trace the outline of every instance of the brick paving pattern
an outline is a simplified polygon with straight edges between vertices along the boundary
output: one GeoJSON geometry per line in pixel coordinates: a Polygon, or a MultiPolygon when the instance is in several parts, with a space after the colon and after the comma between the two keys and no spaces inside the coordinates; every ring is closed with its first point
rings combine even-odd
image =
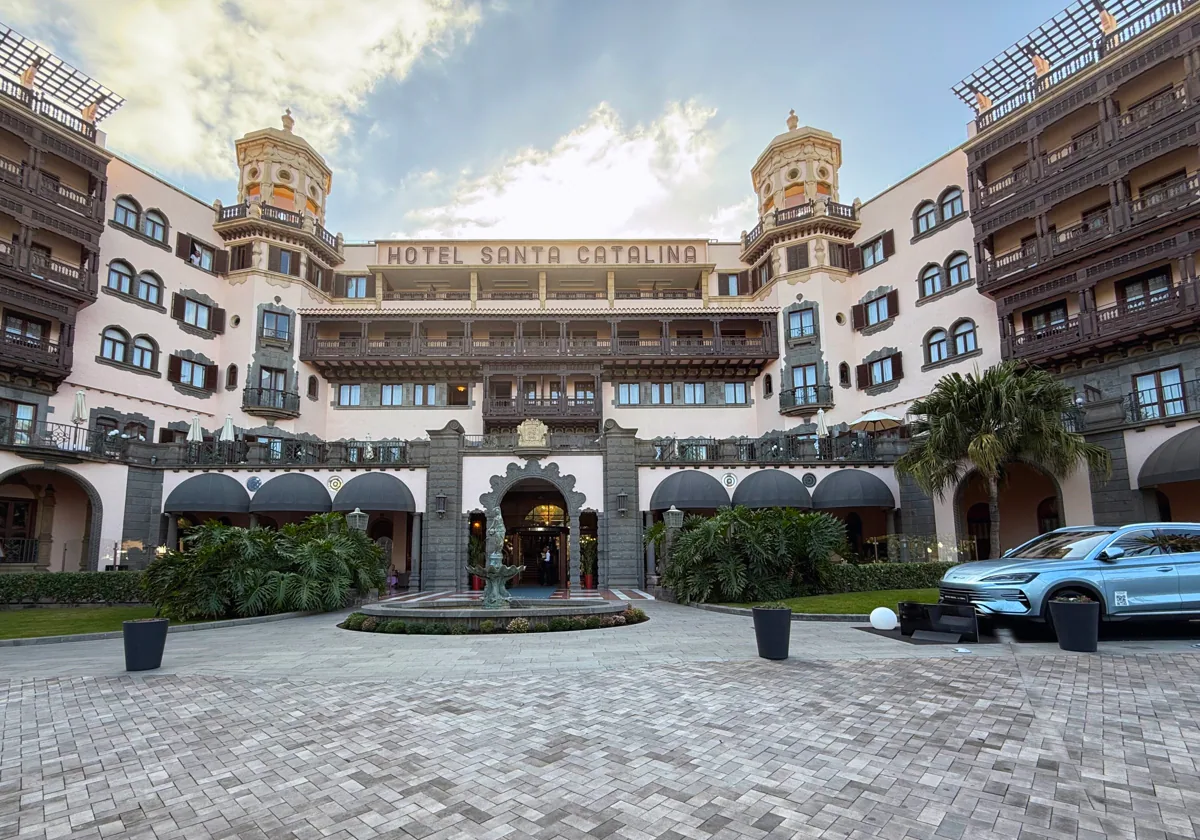
{"type": "MultiPolygon", "coordinates": [[[[28,676],[0,680],[0,837],[231,838],[847,838],[1003,838],[1007,840],[1110,837],[1167,840],[1198,837],[1200,823],[1200,654],[1181,651],[1067,656],[1040,645],[1033,654],[948,657],[909,647],[913,656],[842,661],[801,656],[778,664],[740,657],[648,664],[631,655],[623,669],[599,668],[515,673],[424,681],[201,673],[84,677],[54,674],[58,660],[24,660],[28,676]]],[[[654,603],[654,620],[631,630],[667,633],[673,620],[709,622],[719,632],[739,619],[654,603]]],[[[368,638],[416,657],[437,657],[430,637],[368,638]]],[[[204,635],[216,663],[240,629],[183,634],[167,647],[204,635]]],[[[617,638],[618,629],[553,637],[564,652],[617,638]]],[[[494,654],[528,639],[443,639],[446,646],[483,642],[494,654]]],[[[296,637],[317,624],[305,618],[292,626],[296,637]]],[[[51,646],[108,650],[99,642],[51,646]]]]}

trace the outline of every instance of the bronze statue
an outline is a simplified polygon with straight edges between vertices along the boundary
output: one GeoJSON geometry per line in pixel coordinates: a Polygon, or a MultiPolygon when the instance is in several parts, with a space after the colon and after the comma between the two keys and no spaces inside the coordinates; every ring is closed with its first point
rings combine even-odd
{"type": "Polygon", "coordinates": [[[506,587],[508,580],[521,574],[525,566],[506,566],[502,561],[502,555],[506,533],[503,517],[499,507],[493,507],[488,514],[487,538],[490,551],[486,565],[469,567],[469,572],[484,579],[485,585],[482,607],[486,609],[497,609],[505,607],[511,599],[506,587]]]}

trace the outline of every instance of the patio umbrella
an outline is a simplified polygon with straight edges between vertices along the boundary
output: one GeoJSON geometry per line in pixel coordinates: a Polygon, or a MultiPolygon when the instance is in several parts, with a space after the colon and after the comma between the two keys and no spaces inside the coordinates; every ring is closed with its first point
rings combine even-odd
{"type": "Polygon", "coordinates": [[[78,425],[84,422],[88,419],[88,413],[86,407],[85,394],[85,390],[78,390],[75,396],[74,405],[71,420],[74,424],[78,425]]]}
{"type": "Polygon", "coordinates": [[[187,443],[203,443],[203,434],[198,415],[193,415],[186,439],[187,443]]]}
{"type": "Polygon", "coordinates": [[[825,417],[825,409],[819,408],[816,417],[816,439],[814,442],[818,455],[820,454],[821,440],[828,435],[828,430],[825,417]]]}
{"type": "Polygon", "coordinates": [[[882,411],[874,410],[865,414],[850,424],[849,428],[854,431],[872,433],[898,428],[902,424],[900,419],[882,411]]]}
{"type": "Polygon", "coordinates": [[[224,442],[233,442],[235,439],[235,431],[231,415],[227,414],[221,431],[219,437],[219,441],[224,442]]]}
{"type": "Polygon", "coordinates": [[[365,434],[365,444],[363,452],[363,456],[364,460],[369,461],[373,460],[374,456],[374,452],[372,444],[372,439],[370,433],[365,434]]]}

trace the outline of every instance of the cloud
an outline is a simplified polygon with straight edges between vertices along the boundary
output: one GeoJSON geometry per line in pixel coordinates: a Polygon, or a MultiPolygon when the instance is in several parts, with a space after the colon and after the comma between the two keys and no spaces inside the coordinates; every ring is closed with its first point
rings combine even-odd
{"type": "Polygon", "coordinates": [[[372,88],[383,79],[403,79],[421,56],[442,55],[471,34],[481,17],[480,5],[468,0],[190,0],[185,4],[162,0],[43,0],[17,3],[5,13],[7,23],[67,59],[127,100],[123,108],[102,124],[114,147],[156,168],[211,177],[228,177],[234,172],[233,139],[263,126],[278,126],[281,110],[291,106],[299,133],[321,152],[332,155],[349,128],[349,116],[360,109],[372,88]]]}
{"type": "Polygon", "coordinates": [[[739,240],[742,231],[747,231],[757,224],[757,202],[755,194],[751,193],[745,199],[734,204],[720,207],[709,217],[710,236],[724,241],[739,240]]]}
{"type": "Polygon", "coordinates": [[[400,237],[522,237],[550,238],[640,236],[711,236],[711,220],[705,208],[712,207],[712,176],[724,141],[715,123],[716,111],[693,101],[671,103],[655,121],[627,129],[614,109],[602,102],[582,125],[557,140],[550,149],[525,149],[512,155],[484,174],[460,173],[442,203],[411,210],[405,214],[406,230],[393,235],[400,237]]]}

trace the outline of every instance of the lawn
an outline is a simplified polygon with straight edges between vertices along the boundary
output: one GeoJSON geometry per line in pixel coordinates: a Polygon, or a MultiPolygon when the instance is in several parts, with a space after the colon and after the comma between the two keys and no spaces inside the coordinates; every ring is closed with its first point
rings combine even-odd
{"type": "Polygon", "coordinates": [[[79,607],[50,607],[0,610],[0,639],[22,638],[116,631],[121,630],[124,620],[154,617],[154,608],[150,606],[83,606],[79,607]]]}
{"type": "MultiPolygon", "coordinates": [[[[810,614],[819,613],[844,614],[869,614],[872,609],[883,605],[894,610],[899,601],[915,601],[925,603],[936,603],[938,599],[938,590],[934,588],[923,589],[885,590],[824,595],[794,598],[784,601],[794,612],[810,614]]],[[[755,606],[752,604],[732,604],[728,606],[747,607],[755,606]]]]}

